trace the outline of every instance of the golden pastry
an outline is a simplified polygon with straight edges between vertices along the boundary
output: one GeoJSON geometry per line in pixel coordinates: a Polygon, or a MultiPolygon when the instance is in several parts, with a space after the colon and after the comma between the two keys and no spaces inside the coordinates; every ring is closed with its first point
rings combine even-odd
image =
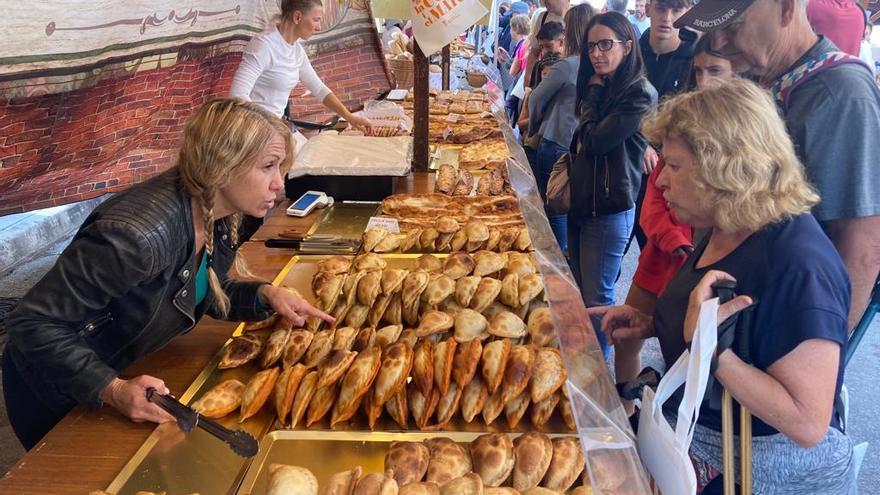
{"type": "Polygon", "coordinates": [[[499,280],[488,277],[483,277],[480,281],[476,290],[471,300],[470,307],[478,312],[483,312],[491,303],[495,301],[501,290],[502,284],[499,280]]]}
{"type": "Polygon", "coordinates": [[[447,393],[451,379],[454,356],[457,343],[455,340],[450,339],[435,344],[433,349],[434,355],[434,381],[439,390],[439,394],[443,395],[447,393]]]}
{"type": "Polygon", "coordinates": [[[509,339],[501,339],[486,344],[483,348],[483,353],[481,359],[481,371],[483,380],[490,394],[494,394],[501,384],[503,379],[508,358],[511,351],[511,343],[509,339]]]}
{"type": "Polygon", "coordinates": [[[331,329],[327,329],[315,333],[310,346],[303,359],[304,364],[309,368],[314,367],[321,363],[326,356],[331,352],[336,330],[331,329]]]}
{"type": "Polygon", "coordinates": [[[440,495],[439,487],[436,483],[428,482],[420,482],[416,483],[412,483],[401,486],[398,495],[440,495]]]}
{"type": "Polygon", "coordinates": [[[505,265],[504,257],[500,254],[487,250],[477,252],[473,256],[475,261],[474,276],[488,276],[496,273],[503,269],[505,265]]]}
{"type": "Polygon", "coordinates": [[[400,325],[403,323],[402,312],[402,297],[400,293],[393,295],[384,314],[383,319],[388,323],[394,325],[400,325]]]}
{"type": "Polygon", "coordinates": [[[482,415],[485,425],[491,425],[504,410],[504,404],[501,399],[501,391],[500,388],[488,396],[483,406],[482,415]]]}
{"type": "Polygon", "coordinates": [[[419,239],[423,230],[419,228],[414,228],[407,231],[403,239],[400,244],[400,252],[406,253],[420,248],[419,239]]]}
{"type": "Polygon", "coordinates": [[[239,423],[254,415],[259,411],[268,399],[274,388],[275,383],[279,375],[279,368],[271,368],[257,373],[248,381],[243,392],[242,397],[239,423]]]}
{"type": "Polygon", "coordinates": [[[306,330],[299,329],[292,331],[282,355],[282,363],[284,368],[290,367],[298,363],[306,353],[312,341],[314,334],[306,330]]]}
{"type": "Polygon", "coordinates": [[[467,244],[467,234],[465,230],[460,230],[455,233],[450,241],[449,246],[450,251],[455,252],[464,250],[467,244]]]}
{"type": "Polygon", "coordinates": [[[312,371],[304,376],[294,397],[293,403],[290,410],[291,419],[290,428],[296,428],[306,411],[316,390],[318,375],[317,371],[312,371]]]}
{"type": "Polygon", "coordinates": [[[430,254],[425,254],[416,259],[416,264],[417,268],[424,271],[429,273],[433,273],[442,271],[443,265],[442,261],[434,255],[430,254]]]}
{"type": "Polygon", "coordinates": [[[531,343],[539,348],[556,345],[556,334],[551,313],[549,308],[543,307],[534,310],[529,314],[528,321],[527,330],[529,334],[531,343]]]}
{"type": "Polygon", "coordinates": [[[524,251],[528,250],[531,246],[531,241],[529,232],[527,228],[522,228],[519,233],[515,242],[514,243],[513,248],[520,251],[524,251]]]}
{"type": "Polygon", "coordinates": [[[567,375],[561,354],[557,349],[549,348],[541,348],[537,350],[535,362],[534,372],[531,379],[530,390],[532,401],[537,403],[543,401],[554,394],[565,382],[567,375]]]}
{"type": "Polygon", "coordinates": [[[540,275],[536,273],[530,273],[519,276],[519,303],[513,306],[525,306],[533,299],[539,296],[543,292],[544,288],[543,282],[540,275]]]}
{"type": "Polygon", "coordinates": [[[276,324],[280,316],[276,313],[263,320],[252,322],[248,322],[244,325],[243,330],[245,333],[264,329],[272,327],[276,324]]]}
{"type": "Polygon", "coordinates": [[[455,280],[468,275],[472,272],[475,266],[475,263],[472,257],[466,253],[458,252],[450,255],[446,260],[444,264],[443,273],[455,280]]]}
{"type": "Polygon", "coordinates": [[[392,442],[390,448],[385,457],[384,462],[384,467],[386,471],[390,470],[393,474],[393,477],[401,488],[412,483],[420,482],[425,476],[427,472],[430,458],[430,452],[427,446],[421,442],[405,442],[392,442]]]}
{"type": "Polygon", "coordinates": [[[407,390],[408,407],[419,429],[425,429],[438,404],[440,396],[439,392],[437,388],[433,388],[429,396],[423,396],[416,386],[410,385],[407,390]]]}
{"type": "Polygon", "coordinates": [[[266,495],[317,495],[318,491],[318,482],[314,475],[307,469],[302,467],[277,464],[270,464],[268,468],[268,485],[266,495]]]}
{"type": "Polygon", "coordinates": [[[454,292],[455,300],[463,307],[469,307],[472,298],[478,287],[481,277],[477,276],[466,276],[458,279],[456,282],[455,293],[454,292]]]}
{"type": "Polygon", "coordinates": [[[434,354],[433,345],[430,340],[421,340],[414,350],[414,356],[412,370],[412,382],[419,390],[423,396],[429,396],[433,387],[434,379],[434,354]]]}
{"type": "Polygon", "coordinates": [[[478,338],[457,345],[453,361],[453,379],[462,389],[472,380],[476,373],[482,354],[482,343],[478,338]]]}
{"type": "Polygon", "coordinates": [[[482,412],[489,394],[479,374],[475,374],[471,381],[463,388],[462,396],[460,400],[460,407],[464,420],[470,424],[474,417],[482,412]]]}
{"type": "Polygon", "coordinates": [[[356,257],[354,263],[354,269],[357,271],[370,271],[383,270],[387,267],[387,262],[377,254],[373,253],[366,253],[356,257]]]}
{"type": "Polygon", "coordinates": [[[442,426],[447,424],[453,418],[454,414],[458,411],[460,399],[462,394],[462,390],[455,382],[451,382],[446,393],[441,396],[438,403],[436,412],[437,414],[437,424],[442,426]]]}
{"type": "Polygon", "coordinates": [[[541,430],[549,420],[555,410],[560,399],[560,393],[555,393],[541,402],[533,402],[531,410],[531,422],[536,429],[541,430]]]}
{"type": "Polygon", "coordinates": [[[446,332],[452,328],[454,324],[454,318],[450,315],[441,311],[432,310],[425,313],[422,317],[417,330],[417,337],[425,337],[429,335],[446,332]]]}
{"type": "Polygon", "coordinates": [[[334,338],[332,346],[332,350],[351,350],[356,336],[357,336],[358,330],[353,327],[340,327],[335,330],[334,338]]]}
{"type": "Polygon", "coordinates": [[[318,298],[318,304],[326,311],[332,311],[335,306],[338,299],[342,292],[343,285],[346,278],[346,275],[334,275],[330,277],[316,289],[315,293],[318,298]]]}
{"type": "Polygon", "coordinates": [[[519,274],[511,273],[506,275],[502,281],[502,288],[499,297],[499,301],[504,304],[511,307],[519,306],[519,274]]]}
{"type": "Polygon", "coordinates": [[[537,487],[546,474],[553,455],[553,445],[550,439],[546,434],[538,432],[528,432],[521,435],[514,440],[515,463],[513,473],[513,488],[522,491],[537,487]]]}
{"type": "Polygon", "coordinates": [[[507,421],[508,427],[511,430],[516,430],[520,422],[524,416],[530,404],[530,397],[527,391],[514,398],[509,401],[504,403],[504,410],[507,421]]]}
{"type": "Polygon", "coordinates": [[[214,419],[223,417],[238,409],[241,404],[245,385],[239,381],[234,379],[228,379],[216,385],[209,390],[196,401],[191,404],[191,407],[205,417],[214,419]]]}
{"type": "Polygon", "coordinates": [[[363,276],[357,286],[357,301],[364,306],[371,307],[381,291],[381,283],[382,271],[372,271],[363,276]]]}
{"type": "Polygon", "coordinates": [[[357,466],[350,470],[334,474],[329,479],[320,489],[319,495],[351,495],[353,492],[363,472],[362,466],[357,466]]]}
{"type": "Polygon", "coordinates": [[[352,350],[358,352],[362,352],[375,344],[375,331],[373,327],[365,327],[358,332],[352,344],[352,350]]]}
{"type": "Polygon", "coordinates": [[[408,428],[408,420],[409,412],[408,408],[407,387],[403,386],[398,391],[385,405],[385,409],[400,427],[405,430],[408,428]]]}
{"type": "Polygon", "coordinates": [[[502,230],[498,244],[497,250],[500,252],[510,251],[520,235],[520,228],[516,227],[507,227],[502,230]]]}
{"type": "Polygon", "coordinates": [[[505,269],[507,274],[514,273],[520,275],[525,275],[531,273],[536,273],[536,268],[527,254],[515,252],[509,252],[508,259],[505,269]]]}
{"type": "Polygon", "coordinates": [[[472,471],[471,457],[463,447],[448,438],[442,437],[436,437],[424,441],[430,452],[429,464],[426,476],[426,481],[436,483],[441,486],[472,471]]]}
{"type": "Polygon", "coordinates": [[[352,262],[350,258],[343,256],[333,256],[317,263],[318,270],[324,272],[334,275],[347,273],[351,269],[352,262]]]}
{"type": "Polygon", "coordinates": [[[580,477],[585,467],[585,462],[582,448],[578,437],[559,437],[552,440],[552,457],[542,484],[546,488],[563,492],[569,489],[580,477]]]}
{"type": "Polygon", "coordinates": [[[439,304],[454,293],[456,285],[456,282],[446,275],[439,275],[431,280],[427,286],[421,297],[424,302],[431,306],[435,306],[439,304]]]}
{"type": "Polygon", "coordinates": [[[336,399],[339,394],[339,384],[335,383],[325,387],[318,387],[317,386],[308,408],[308,414],[306,420],[306,427],[310,427],[314,424],[322,419],[332,408],[336,399]]]}
{"type": "Polygon", "coordinates": [[[486,242],[485,249],[489,251],[497,251],[498,244],[500,240],[501,236],[501,230],[497,228],[489,228],[489,237],[486,242]]]}
{"type": "Polygon", "coordinates": [[[525,337],[527,331],[525,323],[516,315],[508,311],[494,315],[491,319],[487,329],[490,334],[500,337],[517,338],[525,337]]]}
{"type": "Polygon", "coordinates": [[[392,344],[398,341],[403,329],[402,325],[396,324],[388,325],[375,331],[375,345],[377,345],[383,349],[392,344]]]}
{"type": "Polygon", "coordinates": [[[413,271],[404,279],[402,294],[402,309],[404,319],[410,324],[415,324],[418,319],[418,306],[421,295],[429,283],[430,277],[428,273],[421,271],[413,271]]]}
{"type": "Polygon", "coordinates": [[[400,342],[405,342],[409,344],[414,350],[419,340],[417,336],[416,330],[412,328],[409,328],[402,331],[397,341],[400,342]]]}
{"type": "Polygon", "coordinates": [[[318,366],[319,376],[317,386],[319,388],[324,388],[334,384],[343,376],[355,359],[358,353],[353,351],[349,351],[344,349],[337,349],[330,352],[327,356],[318,366]]]}
{"type": "Polygon", "coordinates": [[[376,246],[389,234],[388,231],[383,228],[373,227],[366,230],[363,235],[363,250],[368,253],[373,251],[376,246]]]}
{"type": "Polygon", "coordinates": [[[292,406],[297,391],[303,378],[307,372],[307,368],[302,365],[298,364],[283,371],[276,382],[274,395],[276,411],[279,423],[284,424],[292,406]]]}
{"type": "Polygon", "coordinates": [[[521,395],[524,391],[528,393],[528,388],[535,366],[536,352],[533,347],[525,345],[517,345],[512,347],[506,363],[502,385],[502,401],[506,403],[521,395]]]}
{"type": "Polygon", "coordinates": [[[440,487],[440,495],[483,495],[483,482],[477,474],[473,473],[468,473],[463,476],[449,481],[440,487]]]}
{"type": "Polygon", "coordinates": [[[398,495],[398,485],[389,472],[383,473],[371,473],[364,476],[360,479],[352,495],[398,495]]]}
{"type": "Polygon", "coordinates": [[[357,328],[361,328],[367,320],[371,307],[360,304],[354,304],[349,310],[344,320],[345,325],[357,328]]]}
{"type": "Polygon", "coordinates": [[[390,400],[405,383],[413,363],[414,352],[406,342],[391,344],[384,351],[381,365],[372,390],[373,403],[379,406],[390,400]]]}
{"type": "Polygon", "coordinates": [[[422,230],[419,238],[419,242],[420,248],[424,251],[431,251],[435,250],[436,242],[440,234],[434,227],[429,227],[422,230]]]}
{"type": "Polygon", "coordinates": [[[486,486],[498,487],[510,476],[515,463],[513,442],[508,434],[500,433],[490,433],[479,436],[471,443],[471,455],[474,472],[478,474],[486,486]]]}
{"type": "Polygon", "coordinates": [[[558,406],[564,422],[567,428],[571,431],[576,431],[577,429],[576,421],[574,417],[570,400],[566,386],[561,387],[563,397],[561,398],[558,406]]]}
{"type": "Polygon", "coordinates": [[[385,294],[380,294],[377,298],[375,302],[371,307],[368,313],[368,322],[371,327],[375,327],[379,324],[387,310],[387,309],[391,302],[393,296],[385,294]]]}
{"type": "Polygon", "coordinates": [[[473,340],[486,340],[489,336],[487,331],[488,325],[488,321],[483,315],[471,309],[462,309],[456,315],[454,319],[454,336],[455,340],[461,343],[473,340]]]}
{"type": "Polygon", "coordinates": [[[406,236],[405,234],[400,234],[388,233],[372,250],[377,253],[387,253],[395,251],[399,249],[406,236]]]}
{"type": "Polygon", "coordinates": [[[356,411],[360,399],[368,390],[378,373],[381,363],[382,351],[375,346],[362,351],[350,366],[342,381],[337,400],[333,407],[331,426],[334,426],[340,422],[348,420],[356,411]]]}
{"type": "Polygon", "coordinates": [[[224,348],[220,363],[218,365],[218,369],[226,369],[238,367],[243,365],[257,357],[260,353],[264,345],[263,340],[257,335],[252,333],[248,333],[232,339],[224,348]]]}
{"type": "Polygon", "coordinates": [[[381,291],[383,294],[392,295],[399,292],[402,288],[403,283],[409,271],[405,269],[389,268],[382,271],[380,283],[381,291]]]}

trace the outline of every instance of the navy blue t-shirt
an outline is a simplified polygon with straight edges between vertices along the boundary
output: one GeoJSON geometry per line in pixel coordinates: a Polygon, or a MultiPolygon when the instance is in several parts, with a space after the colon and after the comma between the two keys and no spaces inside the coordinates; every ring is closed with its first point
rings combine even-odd
{"type": "MultiPolygon", "coordinates": [[[[847,320],[851,296],[848,274],[837,252],[812,215],[804,214],[782,222],[770,225],[752,235],[722,260],[708,266],[696,268],[712,234],[707,235],[672,280],[657,302],[654,314],[654,326],[666,365],[671,366],[686,348],[682,330],[690,293],[709,270],[720,270],[730,274],[737,279],[737,293],[751,296],[758,304],[750,350],[754,366],[764,371],[804,341],[817,338],[830,340],[841,345],[841,357],[835,396],[839,395],[844,376],[843,363],[847,334],[847,320]]],[[[720,413],[703,406],[698,422],[707,427],[720,431],[720,413]]],[[[753,434],[757,436],[779,433],[761,420],[753,418],[753,434]]],[[[735,407],[735,424],[738,428],[738,407],[735,407]]],[[[666,405],[677,407],[677,401],[669,400],[666,405]]],[[[809,371],[809,364],[804,362],[805,370],[809,371]]]]}

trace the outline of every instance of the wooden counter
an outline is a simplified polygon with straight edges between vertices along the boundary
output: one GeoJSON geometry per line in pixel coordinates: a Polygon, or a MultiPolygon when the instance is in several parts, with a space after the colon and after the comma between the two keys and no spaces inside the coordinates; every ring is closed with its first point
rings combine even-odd
{"type": "MultiPolygon", "coordinates": [[[[122,469],[155,428],[154,424],[132,422],[108,406],[93,412],[79,406],[69,414],[33,449],[24,456],[0,481],[0,494],[85,495],[91,491],[105,489],[122,469]]],[[[205,316],[190,333],[176,338],[160,351],[142,358],[123,373],[123,378],[149,374],[163,379],[173,394],[180,395],[186,390],[235,329],[236,323],[217,321],[205,316]]],[[[290,250],[266,248],[262,241],[286,230],[307,228],[320,216],[317,212],[301,219],[286,216],[284,211],[289,204],[286,200],[276,208],[257,233],[240,248],[254,275],[271,281],[291,257],[290,250]]],[[[416,174],[397,180],[395,192],[428,192],[433,178],[432,174],[416,174]]]]}

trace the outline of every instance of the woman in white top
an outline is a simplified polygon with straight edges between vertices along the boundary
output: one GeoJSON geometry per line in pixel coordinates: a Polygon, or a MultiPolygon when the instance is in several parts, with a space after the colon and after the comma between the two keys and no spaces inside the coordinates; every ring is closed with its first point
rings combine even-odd
{"type": "Polygon", "coordinates": [[[255,102],[278,116],[282,116],[292,90],[301,81],[305,86],[323,105],[343,118],[356,127],[366,129],[371,125],[368,119],[352,114],[321,80],[314,70],[300,41],[306,40],[320,28],[323,15],[322,0],[282,0],[280,21],[269,29],[254,37],[245,49],[240,65],[234,77],[230,91],[230,97],[236,97],[255,102]]]}

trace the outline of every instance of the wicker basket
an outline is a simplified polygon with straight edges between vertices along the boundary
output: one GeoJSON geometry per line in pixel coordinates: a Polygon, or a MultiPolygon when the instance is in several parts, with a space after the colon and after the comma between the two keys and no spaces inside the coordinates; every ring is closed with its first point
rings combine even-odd
{"type": "Polygon", "coordinates": [[[474,71],[467,71],[466,76],[468,84],[473,88],[479,88],[485,85],[489,81],[486,75],[480,72],[474,71]]]}
{"type": "Polygon", "coordinates": [[[413,61],[408,59],[390,59],[388,61],[393,75],[394,75],[396,82],[396,88],[401,89],[412,89],[414,82],[414,76],[413,61]]]}

